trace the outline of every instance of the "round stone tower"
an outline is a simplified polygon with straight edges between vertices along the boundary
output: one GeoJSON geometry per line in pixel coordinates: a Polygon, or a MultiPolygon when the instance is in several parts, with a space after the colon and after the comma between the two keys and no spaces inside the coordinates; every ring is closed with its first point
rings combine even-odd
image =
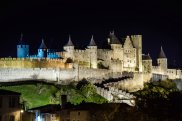
{"type": "Polygon", "coordinates": [[[17,58],[25,58],[29,57],[29,45],[24,42],[23,39],[23,34],[21,34],[20,42],[17,44],[17,58]]]}
{"type": "Polygon", "coordinates": [[[142,66],[142,35],[133,35],[131,36],[133,44],[133,45],[136,49],[136,61],[137,67],[139,72],[142,72],[143,71],[142,66]]]}
{"type": "Polygon", "coordinates": [[[167,72],[167,59],[162,47],[161,45],[161,50],[159,54],[159,56],[157,60],[158,65],[160,69],[160,72],[158,72],[165,75],[167,72]]]}
{"type": "Polygon", "coordinates": [[[38,50],[38,56],[37,54],[38,58],[46,58],[47,56],[47,48],[44,42],[44,40],[43,38],[40,46],[38,50]]]}
{"type": "Polygon", "coordinates": [[[90,42],[88,46],[87,46],[89,50],[89,53],[88,53],[90,57],[90,68],[97,68],[97,46],[93,38],[93,34],[90,42]]]}
{"type": "Polygon", "coordinates": [[[68,58],[72,58],[70,59],[74,60],[74,46],[71,40],[71,36],[69,34],[69,39],[67,44],[64,46],[64,51],[65,49],[66,53],[65,57],[68,58]]]}

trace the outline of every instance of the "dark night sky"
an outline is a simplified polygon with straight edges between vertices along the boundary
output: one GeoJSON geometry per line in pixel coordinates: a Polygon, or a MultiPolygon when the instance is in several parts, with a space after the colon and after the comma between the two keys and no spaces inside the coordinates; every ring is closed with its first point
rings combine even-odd
{"type": "Polygon", "coordinates": [[[46,43],[49,48],[53,48],[61,50],[62,46],[67,42],[69,33],[72,37],[73,43],[77,45],[86,45],[89,43],[92,33],[97,44],[101,46],[105,42],[109,32],[114,29],[117,36],[121,39],[127,35],[136,34],[143,34],[143,53],[148,53],[148,51],[154,60],[159,54],[161,44],[171,65],[175,59],[178,65],[182,66],[182,59],[181,54],[182,50],[181,45],[182,37],[181,39],[182,31],[182,9],[181,5],[178,1],[170,0],[173,2],[161,1],[154,1],[150,2],[147,0],[139,0],[124,2],[119,2],[114,0],[110,1],[93,1],[84,0],[51,0],[23,1],[17,0],[11,1],[6,0],[6,2],[1,2],[0,7],[0,57],[9,56],[16,56],[16,45],[20,37],[20,33],[23,32],[24,38],[30,45],[31,54],[36,51],[41,41],[41,37],[45,38],[46,43]]]}

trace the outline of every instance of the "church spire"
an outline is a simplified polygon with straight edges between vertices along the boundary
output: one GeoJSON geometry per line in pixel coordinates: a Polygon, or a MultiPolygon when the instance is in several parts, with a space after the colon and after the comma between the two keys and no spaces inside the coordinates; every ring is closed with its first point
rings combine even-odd
{"type": "Polygon", "coordinates": [[[46,47],[43,37],[42,40],[40,47],[38,48],[41,49],[47,49],[47,45],[46,47]]]}
{"type": "Polygon", "coordinates": [[[91,40],[88,46],[97,46],[93,38],[93,36],[92,34],[91,40]]]}
{"type": "Polygon", "coordinates": [[[163,50],[162,46],[161,45],[161,50],[159,54],[159,57],[157,58],[166,58],[166,56],[163,50]]]}
{"type": "Polygon", "coordinates": [[[69,39],[67,44],[65,45],[68,46],[74,46],[71,40],[71,36],[69,34],[69,39]]]}

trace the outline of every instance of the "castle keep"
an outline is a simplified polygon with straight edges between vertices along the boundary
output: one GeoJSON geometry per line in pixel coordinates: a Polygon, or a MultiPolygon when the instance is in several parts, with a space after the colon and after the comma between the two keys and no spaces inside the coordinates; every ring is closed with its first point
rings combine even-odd
{"type": "MultiPolygon", "coordinates": [[[[133,73],[132,78],[123,81],[119,81],[117,85],[122,89],[123,87],[127,89],[128,84],[128,89],[132,87],[140,89],[143,87],[143,83],[153,80],[163,80],[168,78],[171,79],[182,79],[182,70],[178,69],[168,69],[167,58],[164,51],[162,47],[157,60],[157,65],[153,66],[152,64],[152,60],[149,54],[142,54],[142,35],[133,35],[125,37],[124,41],[120,41],[112,31],[107,38],[107,48],[98,48],[97,43],[92,35],[89,43],[85,49],[76,49],[72,41],[70,35],[67,43],[63,48],[64,50],[60,52],[53,51],[47,47],[43,39],[37,51],[37,54],[31,55],[29,53],[29,45],[23,41],[23,36],[21,36],[20,42],[17,46],[17,58],[0,58],[0,81],[9,81],[24,79],[47,79],[51,81],[58,81],[61,83],[67,83],[73,80],[80,80],[83,78],[94,79],[93,82],[109,78],[113,78],[123,76],[123,72],[133,73]]],[[[114,85],[110,83],[109,85],[114,85]]]]}

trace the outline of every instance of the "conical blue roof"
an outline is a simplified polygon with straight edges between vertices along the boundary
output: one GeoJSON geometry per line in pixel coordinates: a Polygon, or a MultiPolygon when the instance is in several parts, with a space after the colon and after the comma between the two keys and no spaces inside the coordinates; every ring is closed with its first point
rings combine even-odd
{"type": "Polygon", "coordinates": [[[40,46],[39,49],[47,49],[47,47],[44,42],[44,40],[43,38],[40,46]]]}
{"type": "Polygon", "coordinates": [[[93,38],[93,36],[92,34],[91,40],[88,46],[97,46],[93,38]]]}
{"type": "Polygon", "coordinates": [[[162,46],[161,45],[161,50],[159,54],[158,58],[166,58],[166,56],[163,50],[162,46]]]}

